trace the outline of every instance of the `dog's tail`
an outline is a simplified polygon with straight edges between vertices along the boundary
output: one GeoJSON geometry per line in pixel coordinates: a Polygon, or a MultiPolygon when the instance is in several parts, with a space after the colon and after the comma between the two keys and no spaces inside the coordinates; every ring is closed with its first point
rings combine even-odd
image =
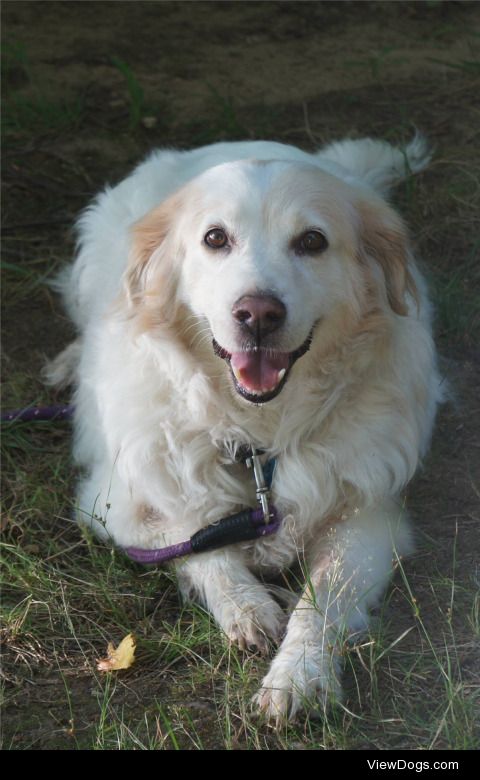
{"type": "Polygon", "coordinates": [[[59,389],[67,387],[74,383],[81,354],[81,340],[78,338],[70,344],[52,360],[47,363],[42,372],[42,379],[45,384],[59,389]]]}
{"type": "Polygon", "coordinates": [[[381,194],[387,194],[391,188],[411,175],[423,170],[428,164],[431,158],[431,149],[425,137],[417,132],[412,141],[405,147],[395,147],[384,141],[367,138],[355,140],[349,139],[331,144],[318,152],[319,158],[331,161],[340,165],[350,173],[364,181],[381,194]]]}

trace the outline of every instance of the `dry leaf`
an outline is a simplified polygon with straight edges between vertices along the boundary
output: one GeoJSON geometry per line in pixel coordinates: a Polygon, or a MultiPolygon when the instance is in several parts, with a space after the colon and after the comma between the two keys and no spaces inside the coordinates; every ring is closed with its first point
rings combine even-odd
{"type": "Polygon", "coordinates": [[[129,668],[133,664],[136,644],[133,634],[128,634],[120,643],[116,649],[110,642],[107,648],[107,658],[98,661],[97,666],[98,670],[104,672],[129,668]]]}

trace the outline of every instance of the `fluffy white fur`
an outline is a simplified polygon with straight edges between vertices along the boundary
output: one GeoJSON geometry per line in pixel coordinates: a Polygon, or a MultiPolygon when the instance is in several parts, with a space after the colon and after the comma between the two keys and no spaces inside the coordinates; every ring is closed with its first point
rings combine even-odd
{"type": "Polygon", "coordinates": [[[223,143],[192,151],[156,151],[118,186],[104,190],[79,220],[79,254],[59,281],[68,310],[78,329],[79,339],[54,361],[52,377],[58,383],[73,371],[76,386],[75,456],[84,473],[78,493],[78,519],[120,546],[160,547],[181,541],[206,524],[256,502],[250,475],[242,465],[232,465],[231,455],[239,445],[251,441],[278,459],[272,498],[285,520],[276,536],[191,557],[176,565],[182,593],[202,600],[231,641],[265,650],[270,642],[283,640],[255,701],[260,710],[278,722],[317,700],[341,695],[337,649],[340,634],[367,626],[367,613],[387,584],[395,556],[407,553],[411,546],[409,525],[399,499],[428,444],[440,391],[425,286],[411,253],[404,224],[383,198],[391,185],[428,164],[428,151],[419,136],[404,151],[371,139],[341,141],[310,155],[291,146],[267,142],[223,143]],[[287,353],[299,348],[314,327],[311,349],[296,362],[278,397],[257,406],[235,393],[227,364],[212,352],[212,336],[228,351],[242,349],[231,314],[234,301],[257,290],[273,292],[286,305],[287,319],[276,337],[276,348],[287,353]],[[308,575],[305,590],[288,620],[258,575],[287,568],[298,557],[308,575]],[[291,239],[312,227],[323,232],[329,247],[318,256],[297,254],[291,239]],[[202,239],[211,226],[222,226],[234,238],[229,252],[211,251],[202,239]]]}

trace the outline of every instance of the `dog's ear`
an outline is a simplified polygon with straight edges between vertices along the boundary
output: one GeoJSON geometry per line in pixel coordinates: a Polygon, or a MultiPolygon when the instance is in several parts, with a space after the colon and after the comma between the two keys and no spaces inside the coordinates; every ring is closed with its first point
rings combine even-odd
{"type": "Polygon", "coordinates": [[[407,232],[404,224],[400,217],[381,198],[361,199],[359,207],[361,221],[360,228],[360,261],[364,263],[371,257],[382,270],[385,286],[386,297],[391,308],[396,314],[405,316],[408,312],[406,297],[407,293],[418,303],[418,297],[415,283],[409,268],[411,257],[407,232]]]}
{"type": "Polygon", "coordinates": [[[172,233],[175,215],[181,207],[177,196],[172,196],[150,212],[132,227],[132,241],[127,268],[123,278],[123,293],[129,312],[140,317],[144,325],[144,329],[153,325],[167,324],[173,320],[176,312],[178,274],[179,270],[178,253],[172,233]]]}

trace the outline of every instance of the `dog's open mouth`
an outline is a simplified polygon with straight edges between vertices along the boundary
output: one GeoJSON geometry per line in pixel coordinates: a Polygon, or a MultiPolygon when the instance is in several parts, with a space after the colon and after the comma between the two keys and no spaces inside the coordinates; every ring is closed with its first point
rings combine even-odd
{"type": "Polygon", "coordinates": [[[213,339],[213,347],[215,354],[225,360],[229,365],[235,389],[242,397],[251,402],[258,404],[266,403],[276,397],[282,389],[295,362],[309,350],[313,334],[313,330],[304,343],[296,350],[292,352],[276,352],[270,349],[260,347],[250,350],[230,353],[219,345],[217,341],[213,339]]]}

